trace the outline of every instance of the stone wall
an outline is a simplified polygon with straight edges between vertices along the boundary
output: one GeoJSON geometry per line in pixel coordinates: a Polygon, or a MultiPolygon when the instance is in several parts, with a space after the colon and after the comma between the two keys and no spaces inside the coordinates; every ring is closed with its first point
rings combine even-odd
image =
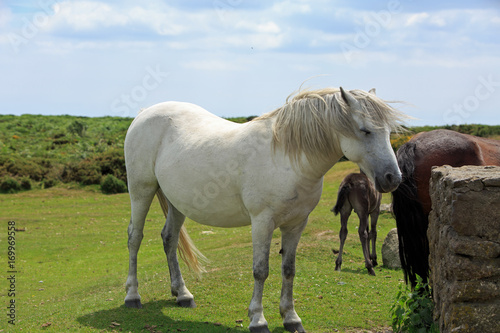
{"type": "Polygon", "coordinates": [[[443,167],[433,168],[430,191],[433,209],[430,214],[428,234],[430,247],[431,282],[435,306],[434,315],[439,324],[441,332],[500,332],[500,167],[479,167],[467,166],[459,168],[443,167]]]}

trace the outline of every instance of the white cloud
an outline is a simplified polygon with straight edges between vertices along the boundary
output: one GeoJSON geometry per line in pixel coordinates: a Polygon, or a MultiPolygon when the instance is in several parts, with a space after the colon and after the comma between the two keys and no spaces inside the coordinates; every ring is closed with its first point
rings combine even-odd
{"type": "Polygon", "coordinates": [[[281,30],[279,26],[274,22],[273,21],[269,21],[262,23],[254,23],[256,22],[242,20],[236,24],[235,28],[240,29],[247,30],[260,33],[264,33],[275,34],[280,32],[281,30]]]}
{"type": "Polygon", "coordinates": [[[159,35],[179,35],[186,31],[190,30],[187,25],[179,21],[182,16],[178,11],[170,8],[164,11],[159,11],[151,8],[135,7],[126,11],[126,12],[131,24],[139,24],[143,26],[149,27],[159,35]]]}
{"type": "Polygon", "coordinates": [[[62,2],[54,6],[55,13],[49,22],[51,30],[62,26],[71,28],[77,31],[93,30],[104,27],[115,26],[125,26],[129,21],[129,17],[116,11],[109,5],[101,2],[81,1],[75,1],[73,2],[62,2]]]}
{"type": "MultiPolygon", "coordinates": [[[[498,15],[498,11],[479,9],[449,9],[431,12],[403,13],[394,17],[396,22],[400,23],[393,28],[400,29],[404,27],[423,28],[428,27],[449,28],[449,33],[468,29],[481,30],[491,28],[491,25],[496,25],[500,24],[500,20],[498,15]]],[[[472,33],[475,31],[470,31],[468,32],[472,33]]]]}
{"type": "Polygon", "coordinates": [[[422,13],[410,14],[406,19],[405,27],[406,26],[408,26],[417,25],[421,23],[426,21],[430,16],[428,13],[424,12],[422,13]]]}
{"type": "MultiPolygon", "coordinates": [[[[48,28],[52,33],[56,34],[60,33],[67,34],[69,30],[77,33],[84,32],[91,32],[98,33],[101,38],[106,36],[103,30],[109,28],[120,29],[143,30],[152,32],[157,35],[161,36],[170,35],[178,35],[187,31],[191,30],[190,26],[192,15],[185,15],[177,10],[166,6],[158,9],[156,5],[144,6],[145,7],[137,6],[129,7],[120,3],[114,4],[108,4],[101,1],[69,1],[60,3],[55,6],[55,12],[49,23],[48,28]]],[[[108,37],[113,38],[113,34],[108,37]]]]}
{"type": "Polygon", "coordinates": [[[305,14],[311,12],[311,8],[309,4],[305,1],[296,1],[286,0],[274,4],[272,7],[272,11],[277,14],[281,16],[281,15],[286,16],[294,14],[305,14]]]}

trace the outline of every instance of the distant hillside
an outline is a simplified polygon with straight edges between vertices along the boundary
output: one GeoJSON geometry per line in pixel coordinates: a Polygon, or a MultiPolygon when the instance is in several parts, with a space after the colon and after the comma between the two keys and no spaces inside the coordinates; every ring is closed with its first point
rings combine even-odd
{"type": "MultiPolygon", "coordinates": [[[[83,185],[100,184],[104,176],[111,175],[126,182],[126,173],[123,155],[123,144],[127,130],[133,118],[105,117],[93,118],[69,116],[52,116],[30,115],[15,116],[9,115],[0,115],[0,191],[9,192],[36,187],[48,188],[58,183],[77,183],[83,185]]],[[[461,125],[444,127],[470,134],[481,136],[500,136],[500,126],[472,125],[461,125]]],[[[393,143],[396,148],[404,143],[410,136],[394,139],[393,143]]],[[[417,127],[409,129],[412,132],[428,131],[438,127],[417,127]]],[[[230,120],[241,123],[252,119],[253,117],[228,118],[230,120]]]]}
{"type": "Polygon", "coordinates": [[[429,131],[442,128],[442,129],[446,129],[453,130],[458,132],[486,138],[496,137],[500,136],[500,125],[490,126],[491,125],[469,124],[463,125],[457,125],[435,126],[430,126],[412,127],[411,130],[416,133],[420,132],[429,131]]]}

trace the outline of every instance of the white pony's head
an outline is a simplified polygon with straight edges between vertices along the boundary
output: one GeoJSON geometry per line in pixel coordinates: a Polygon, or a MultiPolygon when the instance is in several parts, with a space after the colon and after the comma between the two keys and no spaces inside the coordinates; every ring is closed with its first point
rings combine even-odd
{"type": "Polygon", "coordinates": [[[340,96],[345,107],[348,108],[353,120],[353,128],[347,135],[343,134],[339,134],[340,147],[345,157],[351,161],[356,163],[360,168],[374,183],[377,190],[381,192],[390,192],[396,189],[401,181],[402,177],[390,141],[390,137],[391,131],[400,129],[400,125],[403,115],[390,107],[382,100],[375,96],[375,90],[373,89],[368,93],[360,90],[356,90],[349,92],[340,87],[340,96]]]}
{"type": "Polygon", "coordinates": [[[326,88],[317,90],[306,90],[290,96],[285,105],[255,120],[273,118],[273,143],[287,154],[295,165],[303,165],[304,160],[309,165],[333,165],[343,154],[350,160],[358,164],[361,169],[374,183],[379,192],[389,192],[394,190],[401,181],[401,175],[390,142],[390,135],[392,131],[401,131],[403,120],[407,117],[376,96],[374,90],[367,92],[360,90],[353,90],[348,92],[341,88],[326,88]]]}

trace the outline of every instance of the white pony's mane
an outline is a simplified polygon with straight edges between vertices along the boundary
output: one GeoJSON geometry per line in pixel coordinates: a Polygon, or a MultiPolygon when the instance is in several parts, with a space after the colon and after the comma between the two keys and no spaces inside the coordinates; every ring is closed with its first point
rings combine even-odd
{"type": "MultiPolygon", "coordinates": [[[[339,134],[350,137],[354,136],[359,131],[351,110],[341,95],[340,88],[326,88],[325,89],[300,91],[289,96],[282,107],[256,118],[252,121],[268,119],[274,119],[273,128],[273,146],[282,148],[292,161],[299,162],[303,153],[311,164],[321,161],[331,161],[336,153],[335,143],[339,141],[335,138],[339,134]]],[[[398,132],[402,130],[403,120],[408,117],[389,105],[385,101],[370,93],[360,90],[352,90],[348,92],[360,103],[363,110],[358,114],[369,122],[371,128],[388,128],[392,131],[398,132]]]]}

